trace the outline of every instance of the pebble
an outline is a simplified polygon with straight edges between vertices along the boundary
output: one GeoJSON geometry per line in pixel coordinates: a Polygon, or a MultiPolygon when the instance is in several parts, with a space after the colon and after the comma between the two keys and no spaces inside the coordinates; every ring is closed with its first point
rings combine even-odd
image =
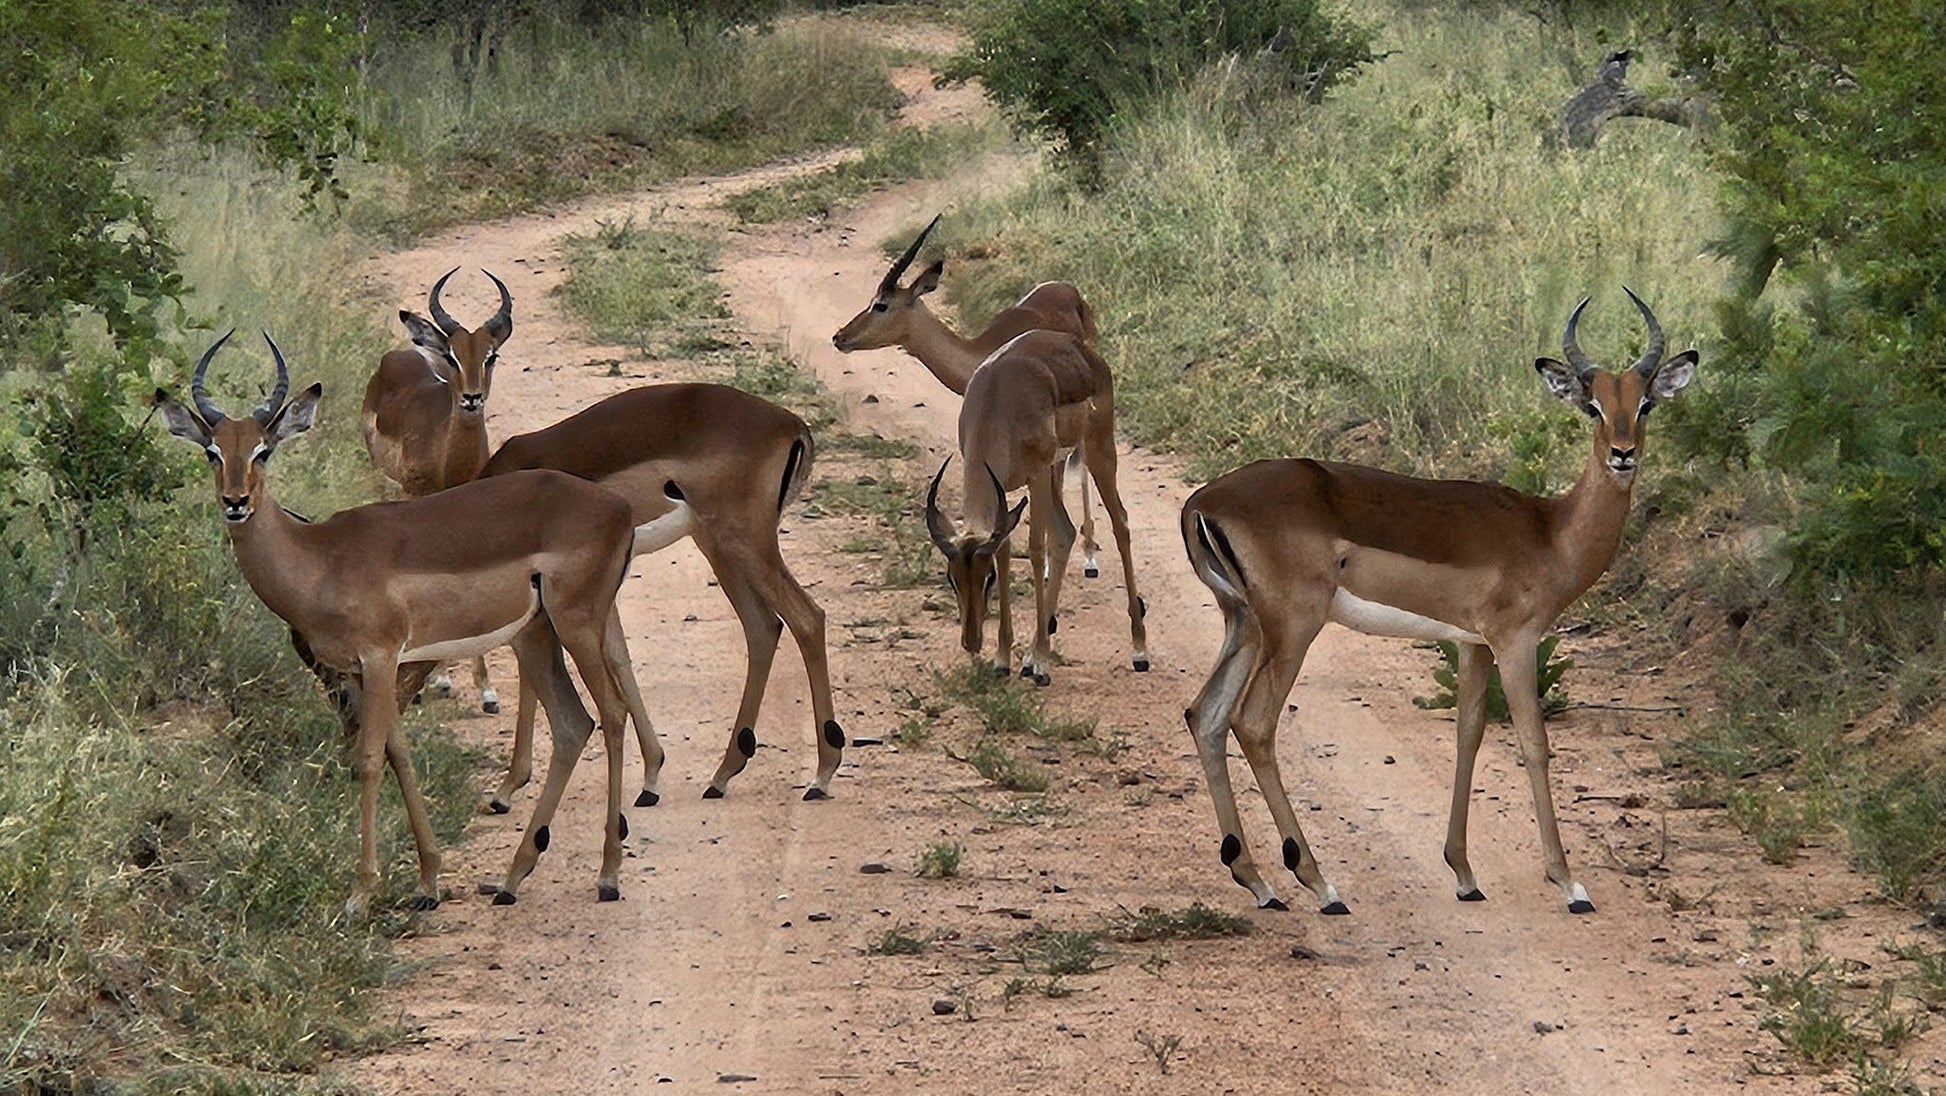
{"type": "Polygon", "coordinates": [[[882,861],[870,861],[861,864],[858,870],[863,874],[884,874],[890,872],[890,867],[882,861]]]}
{"type": "Polygon", "coordinates": [[[1320,958],[1319,952],[1301,944],[1292,946],[1289,953],[1293,958],[1303,960],[1316,960],[1320,958]]]}
{"type": "Polygon", "coordinates": [[[956,1001],[946,998],[937,998],[932,1001],[931,1007],[934,1015],[943,1016],[954,1014],[959,1009],[956,1001]]]}
{"type": "Polygon", "coordinates": [[[718,1075],[717,1082],[726,1084],[750,1082],[758,1079],[753,1075],[734,1073],[724,1073],[718,1075]]]}

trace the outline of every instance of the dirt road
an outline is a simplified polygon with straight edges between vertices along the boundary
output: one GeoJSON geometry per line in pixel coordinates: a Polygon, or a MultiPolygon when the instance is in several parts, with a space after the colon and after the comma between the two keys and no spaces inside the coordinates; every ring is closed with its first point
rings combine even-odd
{"type": "MultiPolygon", "coordinates": [[[[803,668],[788,640],[776,664],[755,760],[720,802],[699,799],[731,728],[744,653],[733,615],[688,542],[634,562],[622,609],[641,683],[669,751],[661,806],[633,811],[622,903],[594,902],[600,782],[592,750],[577,773],[548,852],[515,907],[491,907],[471,886],[503,870],[533,791],[507,817],[484,816],[445,868],[454,896],[403,949],[425,967],[396,991],[415,1040],[354,1065],[356,1080],[384,1092],[725,1091],[780,1093],[1646,1092],[1817,1091],[1820,1079],[1752,1073],[1772,1058],[1746,975],[1795,956],[1804,914],[1857,900],[1868,888],[1818,851],[1789,870],[1764,868],[1720,818],[1667,808],[1651,727],[1622,713],[1575,711],[1552,723],[1564,837],[1601,912],[1574,919],[1543,880],[1531,805],[1506,729],[1492,727],[1479,772],[1471,848],[1488,903],[1458,904],[1440,854],[1452,752],[1451,720],[1408,702],[1430,688],[1428,653],[1330,628],[1310,656],[1279,746],[1313,844],[1354,915],[1320,918],[1286,874],[1277,884],[1296,912],[1259,913],[1218,863],[1216,827],[1181,713],[1215,655],[1220,618],[1181,556],[1175,514],[1191,487],[1174,461],[1126,448],[1121,464],[1156,671],[1134,675],[1111,540],[1104,534],[1103,579],[1069,578],[1050,708],[1097,720],[1128,749],[1112,760],[1075,750],[1045,752],[1056,812],[1010,825],[985,781],[939,750],[854,745],[828,802],[799,801],[815,755],[803,668]],[[1119,911],[1198,903],[1247,915],[1258,931],[1245,938],[1121,945],[1047,995],[1048,981],[1012,960],[1025,931],[1096,928],[1119,911]],[[909,870],[920,850],[942,840],[966,845],[960,877],[926,881],[909,870]],[[889,929],[932,944],[918,955],[875,954],[889,929]]],[[[964,181],[887,191],[830,226],[789,225],[730,235],[721,276],[738,322],[754,338],[776,341],[843,399],[851,432],[912,438],[927,450],[904,473],[928,473],[953,439],[958,401],[897,351],[839,356],[828,335],[864,302],[883,269],[878,244],[964,196],[964,181]]],[[[721,224],[709,206],[724,193],[800,165],[462,230],[374,263],[371,274],[405,305],[450,266],[488,267],[510,282],[518,321],[492,394],[495,439],[543,425],[631,384],[687,377],[684,367],[585,342],[547,292],[561,280],[560,238],[627,215],[721,224]],[[590,362],[630,362],[619,379],[590,362]]],[[[784,554],[828,614],[839,715],[851,735],[886,740],[957,655],[954,624],[934,590],[879,590],[875,564],[839,549],[861,526],[799,506],[785,517],[784,554]]],[[[1654,698],[1670,691],[1623,651],[1582,643],[1576,696],[1654,698]]],[[[1899,929],[1898,917],[1855,908],[1842,937],[1865,949],[1899,929]]],[[[1260,851],[1275,833],[1246,770],[1237,767],[1247,826],[1260,851]]],[[[456,278],[445,303],[462,318],[491,308],[488,288],[456,278]]],[[[503,749],[511,717],[476,717],[463,732],[503,749]]],[[[820,457],[819,480],[859,472],[820,457]]]]}

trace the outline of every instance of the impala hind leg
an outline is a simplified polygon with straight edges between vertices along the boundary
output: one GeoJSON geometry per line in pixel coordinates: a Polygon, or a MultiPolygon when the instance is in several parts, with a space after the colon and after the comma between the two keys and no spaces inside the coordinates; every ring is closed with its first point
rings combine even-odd
{"type": "Polygon", "coordinates": [[[1455,872],[1457,897],[1462,901],[1483,901],[1486,897],[1479,888],[1467,855],[1467,836],[1471,789],[1477,756],[1483,740],[1489,675],[1493,660],[1487,647],[1476,644],[1461,644],[1458,649],[1458,671],[1456,677],[1456,763],[1444,857],[1447,864],[1455,872]]]}
{"type": "Polygon", "coordinates": [[[1228,769],[1227,748],[1232,724],[1255,667],[1263,636],[1247,610],[1234,602],[1223,601],[1226,627],[1225,638],[1209,678],[1184,716],[1201,760],[1222,837],[1218,853],[1235,881],[1250,890],[1260,908],[1280,910],[1288,909],[1257,869],[1245,838],[1228,769]]]}
{"type": "Polygon", "coordinates": [[[1116,478],[1117,457],[1113,442],[1111,422],[1105,438],[1091,439],[1084,455],[1104,508],[1108,514],[1123,566],[1131,629],[1133,670],[1146,673],[1150,665],[1146,642],[1146,604],[1138,593],[1131,551],[1126,509],[1119,494],[1116,478]]]}
{"type": "Polygon", "coordinates": [[[1011,605],[1012,588],[1011,575],[1011,536],[1002,538],[993,555],[993,565],[997,588],[998,614],[996,633],[996,651],[993,664],[994,673],[1000,677],[1009,676],[1014,638],[1011,605]]]}
{"type": "Polygon", "coordinates": [[[543,615],[516,636],[513,645],[520,663],[523,682],[531,685],[547,715],[551,730],[552,748],[547,775],[527,827],[515,849],[510,867],[500,884],[491,887],[494,905],[513,904],[519,885],[531,872],[540,854],[548,849],[552,840],[549,826],[574,767],[594,725],[573,686],[554,630],[543,615]]]}
{"type": "Polygon", "coordinates": [[[825,613],[795,579],[778,552],[773,564],[764,571],[769,602],[790,630],[805,665],[812,697],[813,714],[818,752],[818,763],[814,781],[805,791],[804,800],[829,798],[831,784],[841,763],[846,740],[845,732],[837,720],[829,677],[825,613]]]}
{"type": "Polygon", "coordinates": [[[1282,780],[1275,744],[1279,714],[1291,691],[1309,646],[1325,621],[1322,615],[1289,629],[1273,626],[1267,630],[1265,648],[1243,699],[1235,728],[1236,736],[1281,834],[1283,864],[1316,898],[1321,913],[1338,916],[1349,912],[1333,886],[1324,879],[1317,861],[1303,833],[1282,780]]]}
{"type": "Polygon", "coordinates": [[[1057,626],[1056,616],[1061,576],[1073,545],[1074,529],[1060,500],[1060,463],[1055,461],[1029,479],[1030,517],[1028,559],[1035,606],[1035,625],[1030,651],[1023,661],[1020,674],[1043,686],[1049,684],[1052,662],[1051,637],[1057,626]]]}
{"type": "Polygon", "coordinates": [[[501,814],[510,813],[513,794],[532,780],[533,735],[539,695],[536,684],[529,680],[523,667],[517,683],[516,719],[514,741],[511,749],[508,767],[488,805],[493,813],[501,814]]]}
{"type": "Polygon", "coordinates": [[[767,600],[755,579],[749,554],[726,544],[706,549],[705,554],[742,627],[746,643],[747,662],[744,686],[731,736],[720,764],[702,795],[708,799],[722,798],[730,779],[742,772],[757,751],[755,727],[784,624],[767,600]]]}
{"type": "Polygon", "coordinates": [[[617,608],[610,613],[605,632],[605,652],[610,670],[634,728],[643,763],[642,787],[633,804],[638,807],[655,806],[659,801],[659,775],[665,760],[665,753],[654,730],[642,696],[634,669],[629,659],[625,635],[617,608]]]}
{"type": "Polygon", "coordinates": [[[1068,455],[1062,466],[1062,480],[1074,479],[1079,489],[1081,520],[1080,533],[1083,550],[1083,575],[1087,578],[1099,577],[1098,551],[1092,505],[1090,498],[1089,478],[1085,468],[1083,447],[1077,446],[1068,455]]]}
{"type": "Polygon", "coordinates": [[[1549,781],[1550,752],[1537,692],[1537,668],[1534,653],[1539,637],[1523,636],[1503,645],[1496,644],[1493,653],[1501,671],[1503,685],[1532,792],[1541,838],[1546,879],[1561,888],[1571,913],[1580,914],[1596,910],[1585,889],[1571,877],[1563,849],[1549,781]]]}

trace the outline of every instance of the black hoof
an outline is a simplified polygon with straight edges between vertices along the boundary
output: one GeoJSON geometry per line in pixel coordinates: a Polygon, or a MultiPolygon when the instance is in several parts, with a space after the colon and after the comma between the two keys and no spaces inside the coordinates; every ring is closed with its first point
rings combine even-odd
{"type": "Polygon", "coordinates": [[[1273,897],[1260,903],[1258,909],[1265,910],[1287,912],[1289,907],[1283,900],[1273,897]]]}
{"type": "Polygon", "coordinates": [[[1098,566],[1089,565],[1084,567],[1083,575],[1087,578],[1098,578],[1100,573],[1098,566]]]}
{"type": "Polygon", "coordinates": [[[707,799],[719,799],[723,798],[725,794],[723,790],[712,785],[706,788],[702,794],[702,798],[707,799]]]}
{"type": "Polygon", "coordinates": [[[598,885],[598,902],[609,902],[618,901],[621,896],[617,885],[598,885]]]}
{"type": "Polygon", "coordinates": [[[500,713],[500,704],[496,701],[491,702],[484,702],[482,705],[483,712],[491,715],[500,713]]]}
{"type": "Polygon", "coordinates": [[[488,807],[491,812],[497,814],[506,814],[510,812],[511,808],[510,803],[497,797],[489,801],[488,807]]]}
{"type": "Polygon", "coordinates": [[[1584,899],[1574,901],[1569,904],[1569,912],[1576,915],[1594,913],[1596,908],[1592,902],[1584,899]]]}
{"type": "Polygon", "coordinates": [[[405,908],[415,911],[429,911],[437,908],[440,903],[439,899],[430,895],[416,894],[406,902],[405,908]]]}
{"type": "Polygon", "coordinates": [[[825,800],[831,798],[830,794],[825,790],[814,785],[807,788],[802,797],[804,801],[825,800]]]}
{"type": "Polygon", "coordinates": [[[659,803],[659,794],[653,791],[644,790],[639,793],[634,802],[636,807],[652,807],[659,803]]]}
{"type": "Polygon", "coordinates": [[[1335,916],[1342,915],[1348,915],[1350,911],[1346,905],[1341,901],[1334,901],[1327,905],[1322,907],[1319,912],[1323,915],[1335,916]]]}
{"type": "Polygon", "coordinates": [[[1483,892],[1476,888],[1458,894],[1458,900],[1464,902],[1482,902],[1487,899],[1483,892]]]}
{"type": "Polygon", "coordinates": [[[1051,683],[1051,678],[1049,674],[1042,672],[1033,675],[1033,680],[1036,686],[1041,687],[1048,687],[1051,683]]]}
{"type": "Polygon", "coordinates": [[[1133,661],[1133,668],[1134,672],[1143,673],[1148,672],[1150,668],[1150,662],[1146,659],[1138,659],[1133,661]]]}
{"type": "Polygon", "coordinates": [[[515,904],[518,897],[512,892],[501,889],[496,889],[491,904],[498,906],[503,906],[515,904]]]}
{"type": "Polygon", "coordinates": [[[1023,678],[1029,678],[1034,676],[1031,666],[1028,664],[1023,664],[1019,672],[1019,676],[1023,678]]]}

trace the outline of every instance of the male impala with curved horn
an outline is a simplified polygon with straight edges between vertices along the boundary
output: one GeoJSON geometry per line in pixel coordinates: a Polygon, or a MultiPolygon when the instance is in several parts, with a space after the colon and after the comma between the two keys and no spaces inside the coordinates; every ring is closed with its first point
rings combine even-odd
{"type": "Polygon", "coordinates": [[[947,560],[947,576],[958,600],[964,650],[980,654],[991,594],[999,590],[999,629],[994,667],[1003,674],[1009,670],[1012,646],[1008,538],[1025,507],[1030,513],[1029,567],[1035,596],[1036,618],[1032,648],[1022,662],[1021,675],[1046,686],[1052,661],[1051,642],[1059,590],[1076,533],[1060,498],[1061,449],[1080,449],[1109,515],[1124,571],[1136,671],[1149,669],[1143,603],[1136,590],[1126,512],[1117,488],[1112,379],[1105,360],[1075,336],[1036,330],[1020,335],[992,354],[970,379],[958,422],[963,484],[961,522],[957,531],[940,510],[937,495],[947,465],[934,477],[926,502],[926,521],[932,541],[947,560]],[[1008,511],[1005,492],[1026,486],[1028,501],[1008,511]]]}
{"type": "MultiPolygon", "coordinates": [[[[1043,330],[1074,335],[1094,350],[1099,336],[1094,313],[1075,286],[1066,282],[1046,282],[1035,287],[1013,306],[997,314],[980,333],[969,337],[958,334],[930,312],[921,298],[938,288],[945,260],[936,260],[906,286],[898,284],[940,218],[935,216],[884,275],[869,305],[836,332],[831,342],[842,353],[898,346],[917,359],[949,390],[964,397],[974,371],[995,352],[1026,331],[1043,330]]],[[[1079,480],[1082,513],[1083,573],[1091,579],[1099,574],[1094,525],[1085,474],[1079,480]]],[[[1078,473],[1083,462],[1079,449],[1071,451],[1061,474],[1078,473]]]]}
{"type": "MultiPolygon", "coordinates": [[[[783,510],[808,482],[814,450],[811,434],[799,416],[751,394],[717,384],[667,384],[637,388],[609,397],[546,429],[508,439],[480,473],[487,478],[520,469],[549,468],[594,481],[628,501],[636,527],[634,553],[652,553],[688,535],[709,564],[744,629],[748,656],[745,684],[730,743],[703,796],[716,799],[756,753],[755,723],[781,633],[788,626],[799,648],[809,677],[819,759],[816,776],[803,798],[826,799],[846,740],[835,717],[826,658],[824,613],[790,574],[779,549],[778,524],[783,510]]],[[[533,705],[523,689],[511,767],[492,804],[503,811],[512,792],[529,779],[533,705]]],[[[663,752],[640,711],[635,720],[646,771],[637,806],[655,804],[663,752]]]]}
{"type": "MultiPolygon", "coordinates": [[[[407,497],[420,497],[474,479],[489,457],[484,411],[499,350],[513,331],[511,296],[504,283],[490,272],[482,270],[498,290],[501,306],[476,330],[468,330],[442,307],[441,292],[458,267],[439,278],[428,295],[429,320],[404,309],[398,313],[414,347],[386,352],[367,385],[362,412],[363,437],[373,465],[407,497]]],[[[476,659],[472,670],[485,712],[499,711],[498,696],[488,680],[484,659],[476,659]]]]}
{"type": "Polygon", "coordinates": [[[1226,762],[1225,740],[1234,732],[1281,833],[1283,862],[1329,914],[1347,912],[1307,844],[1281,779],[1274,745],[1278,717],[1314,637],[1328,620],[1374,635],[1452,641],[1459,645],[1457,759],[1444,853],[1464,902],[1483,899],[1467,856],[1467,818],[1475,760],[1483,737],[1488,670],[1498,661],[1538,817],[1546,878],[1561,889],[1573,914],[1595,909],[1568,869],[1548,781],[1549,750],[1537,693],[1535,647],[1559,614],[1597,580],[1616,553],[1628,513],[1644,417],[1690,382],[1699,355],[1691,349],[1664,361],[1665,337],[1649,307],[1629,291],[1649,330],[1647,349],[1631,368],[1613,375],[1590,361],[1577,344],[1576,329],[1586,298],[1571,312],[1563,338],[1566,363],[1542,357],[1534,364],[1551,391],[1595,420],[1591,453],[1577,484],[1563,496],[1539,499],[1496,484],[1411,478],[1366,467],[1305,459],[1261,461],[1233,471],[1198,489],[1184,504],[1181,527],[1190,561],[1225,613],[1226,634],[1212,674],[1185,717],[1199,750],[1222,832],[1221,859],[1264,908],[1285,908],[1258,871],[1242,833],[1226,762]]]}
{"type": "Polygon", "coordinates": [[[356,507],[313,525],[278,507],[266,475],[267,463],[283,442],[311,428],[322,391],[316,383],[285,404],[289,383],[284,357],[266,332],[276,366],[276,385],[269,397],[246,417],[230,418],[204,393],[205,372],[227,334],[201,356],[192,385],[194,411],[158,390],[157,405],[170,433],[205,449],[232,545],[243,576],[267,607],[290,625],[297,649],[339,697],[348,728],[355,728],[353,764],[361,785],[361,846],[357,885],[347,909],[362,910],[377,886],[376,817],[380,765],[388,761],[399,783],[418,853],[420,902],[436,905],[439,855],[397,716],[396,685],[422,675],[428,664],[513,643],[525,679],[539,684],[556,740],[546,785],[495,901],[507,904],[549,841],[548,825],[593,726],[562,661],[562,646],[572,656],[596,704],[609,763],[609,801],[597,895],[616,899],[625,822],[620,814],[623,701],[616,674],[631,672],[613,600],[626,569],[632,530],[627,504],[601,488],[561,473],[534,472],[461,486],[426,498],[356,507]]]}

